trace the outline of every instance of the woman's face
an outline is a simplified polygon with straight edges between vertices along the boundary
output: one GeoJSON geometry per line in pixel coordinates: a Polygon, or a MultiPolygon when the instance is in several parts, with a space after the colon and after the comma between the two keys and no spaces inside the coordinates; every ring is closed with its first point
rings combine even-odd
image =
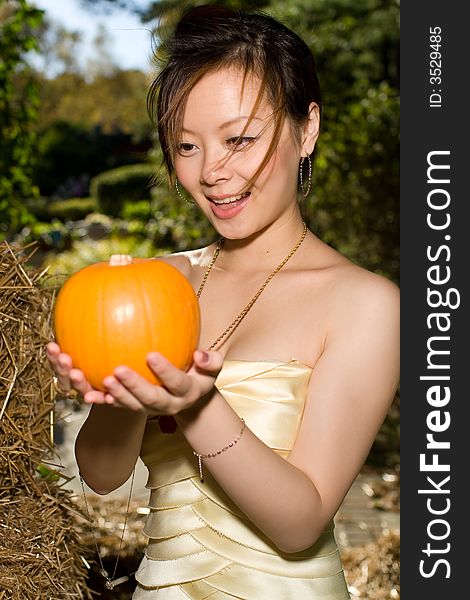
{"type": "Polygon", "coordinates": [[[241,193],[267,153],[273,135],[274,123],[272,108],[266,100],[262,101],[242,137],[238,140],[248,121],[258,94],[260,80],[253,76],[247,77],[242,91],[243,73],[236,69],[223,69],[208,73],[195,85],[188,98],[184,113],[182,136],[175,158],[176,175],[181,183],[191,195],[218,232],[229,239],[243,239],[267,227],[290,217],[297,208],[296,194],[299,163],[303,147],[295,138],[288,120],[283,124],[279,143],[273,155],[259,176],[244,194],[241,193]]]}

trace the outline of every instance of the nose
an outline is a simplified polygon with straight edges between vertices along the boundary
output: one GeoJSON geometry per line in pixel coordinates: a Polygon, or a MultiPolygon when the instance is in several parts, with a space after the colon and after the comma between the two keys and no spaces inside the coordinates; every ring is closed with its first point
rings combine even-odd
{"type": "Polygon", "coordinates": [[[225,153],[217,156],[206,154],[201,172],[201,184],[204,184],[212,186],[220,182],[230,180],[230,169],[228,163],[230,157],[225,153]]]}

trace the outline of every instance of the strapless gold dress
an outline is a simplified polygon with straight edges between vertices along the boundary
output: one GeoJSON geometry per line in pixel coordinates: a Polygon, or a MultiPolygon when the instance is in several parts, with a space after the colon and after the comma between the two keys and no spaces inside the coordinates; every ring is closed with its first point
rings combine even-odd
{"type": "MultiPolygon", "coordinates": [[[[284,554],[262,533],[247,518],[221,489],[206,468],[204,484],[200,482],[196,459],[182,434],[177,431],[173,434],[161,433],[157,420],[149,420],[144,437],[141,456],[149,471],[147,487],[151,490],[149,504],[150,510],[144,530],[149,539],[145,555],[136,574],[137,587],[132,600],[227,600],[236,598],[250,600],[347,600],[349,596],[331,523],[313,546],[306,550],[292,554],[284,554]]],[[[311,368],[298,362],[252,361],[226,360],[216,382],[217,387],[236,412],[245,419],[247,425],[260,439],[283,457],[287,457],[295,441],[305,404],[311,368]]]]}

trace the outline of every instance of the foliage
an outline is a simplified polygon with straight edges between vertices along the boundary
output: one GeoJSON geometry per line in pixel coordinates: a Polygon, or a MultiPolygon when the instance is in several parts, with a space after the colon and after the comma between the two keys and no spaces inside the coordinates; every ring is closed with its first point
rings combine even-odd
{"type": "Polygon", "coordinates": [[[54,219],[58,219],[63,222],[70,221],[75,221],[83,219],[88,215],[96,210],[97,210],[97,204],[95,199],[90,197],[83,198],[72,198],[64,200],[49,202],[47,208],[50,218],[54,219]]]}
{"type": "Polygon", "coordinates": [[[146,110],[146,95],[149,81],[146,74],[136,70],[123,70],[115,67],[110,73],[98,73],[91,79],[89,73],[83,74],[79,72],[66,71],[51,79],[42,74],[36,74],[40,85],[40,109],[42,130],[46,129],[56,122],[65,121],[74,126],[78,126],[83,130],[92,131],[97,127],[107,135],[119,131],[130,135],[135,143],[148,140],[151,132],[151,125],[146,110]]]}
{"type": "Polygon", "coordinates": [[[146,111],[146,95],[148,83],[146,74],[137,70],[123,70],[113,63],[106,46],[106,35],[101,31],[95,41],[95,57],[84,66],[77,59],[81,38],[77,32],[70,32],[45,19],[39,32],[38,41],[42,59],[34,62],[40,99],[38,124],[36,130],[38,137],[36,162],[33,177],[42,195],[64,198],[87,195],[89,179],[102,171],[145,160],[146,153],[151,146],[151,124],[146,111]]]}
{"type": "MultiPolygon", "coordinates": [[[[38,143],[38,156],[34,172],[35,180],[43,195],[50,196],[57,191],[60,184],[70,180],[79,181],[79,177],[89,173],[97,174],[98,170],[103,163],[102,155],[104,148],[103,139],[95,132],[90,132],[82,126],[74,124],[68,121],[58,121],[48,126],[39,136],[38,143]]],[[[72,188],[71,195],[78,195],[78,191],[72,188]]]]}
{"type": "Polygon", "coordinates": [[[76,220],[83,219],[89,214],[97,210],[96,200],[90,197],[80,198],[73,198],[62,200],[49,202],[46,198],[43,197],[25,204],[28,209],[38,220],[46,222],[56,219],[63,222],[71,220],[76,220]]]}
{"type": "Polygon", "coordinates": [[[19,245],[24,246],[33,242],[37,242],[38,248],[45,251],[53,250],[58,251],[66,250],[70,248],[72,243],[72,231],[65,225],[57,219],[53,219],[50,223],[34,222],[24,227],[16,237],[16,241],[19,245]]]}
{"type": "MultiPolygon", "coordinates": [[[[82,0],[83,4],[94,9],[125,8],[141,14],[143,22],[158,22],[158,35],[166,35],[182,12],[192,6],[209,3],[251,10],[263,10],[274,15],[301,35],[312,49],[316,58],[323,92],[322,131],[316,153],[313,190],[309,198],[302,200],[303,213],[308,224],[320,237],[358,263],[398,281],[399,266],[398,189],[399,134],[398,129],[399,101],[399,0],[368,0],[358,3],[353,0],[317,0],[313,7],[310,0],[203,0],[169,0],[141,2],[130,0],[82,0]]],[[[187,247],[199,240],[211,238],[212,231],[192,205],[183,205],[172,192],[168,194],[155,187],[157,219],[144,221],[148,232],[153,226],[159,239],[174,241],[176,250],[187,247]]],[[[112,98],[120,98],[138,86],[138,99],[134,105],[140,103],[137,122],[141,123],[144,91],[148,84],[127,87],[127,93],[121,94],[119,85],[109,87],[111,92],[81,111],[75,100],[74,89],[85,90],[74,76],[65,74],[52,83],[49,92],[57,85],[55,106],[61,106],[57,113],[73,115],[74,111],[81,112],[80,119],[85,120],[93,113],[93,105],[103,107],[98,120],[106,119],[106,112],[115,108],[112,98]]],[[[123,121],[133,127],[132,118],[125,117],[123,121]]]]}
{"type": "Polygon", "coordinates": [[[190,202],[185,202],[178,196],[174,190],[167,190],[156,186],[152,191],[153,205],[153,234],[156,245],[168,245],[176,251],[183,251],[211,244],[218,236],[205,216],[196,205],[190,202]]]}
{"type": "Polygon", "coordinates": [[[311,227],[320,237],[363,266],[398,281],[399,262],[399,3],[395,0],[365,0],[359,4],[349,0],[318,0],[313,11],[306,0],[298,0],[277,5],[273,13],[302,36],[312,49],[316,57],[323,94],[323,121],[316,159],[313,194],[305,201],[304,214],[311,227]]]}
{"type": "Polygon", "coordinates": [[[40,56],[35,56],[34,63],[35,70],[50,77],[62,72],[77,72],[81,69],[79,65],[80,47],[83,40],[82,36],[82,32],[74,30],[71,31],[62,26],[58,21],[48,19],[46,13],[37,32],[38,50],[40,56]]]}
{"type": "Polygon", "coordinates": [[[34,33],[41,21],[42,12],[34,8],[25,0],[3,2],[0,8],[0,202],[0,232],[9,229],[15,230],[32,219],[23,204],[24,200],[38,196],[38,189],[33,183],[31,176],[35,155],[35,134],[32,126],[37,116],[38,95],[37,88],[25,61],[25,55],[38,47],[34,33]]]}
{"type": "Polygon", "coordinates": [[[362,99],[345,105],[342,114],[328,124],[328,128],[323,132],[316,161],[313,193],[305,203],[304,212],[313,229],[327,242],[363,266],[398,280],[399,262],[399,132],[398,115],[399,107],[397,95],[385,82],[374,88],[364,86],[362,99]],[[358,125],[352,130],[350,124],[353,120],[358,125]]]}
{"type": "Polygon", "coordinates": [[[47,199],[43,197],[33,198],[25,201],[24,206],[27,210],[34,218],[34,220],[45,221],[49,221],[49,215],[47,207],[47,199]]]}
{"type": "Polygon", "coordinates": [[[160,254],[167,253],[167,249],[158,252],[150,241],[142,242],[140,239],[132,237],[119,237],[99,241],[92,243],[88,240],[78,241],[74,242],[70,250],[48,258],[44,264],[49,267],[49,274],[56,276],[60,279],[68,276],[85,266],[101,261],[107,261],[112,254],[128,254],[134,257],[148,258],[160,254]]]}
{"type": "Polygon", "coordinates": [[[90,187],[92,195],[96,198],[100,210],[104,213],[115,217],[120,216],[124,203],[131,201],[139,201],[150,197],[151,179],[154,174],[154,169],[150,164],[139,164],[121,167],[104,172],[92,179],[90,187]]]}
{"type": "Polygon", "coordinates": [[[399,185],[399,2],[395,0],[368,0],[358,3],[353,0],[318,0],[313,9],[310,0],[250,2],[178,0],[151,3],[144,19],[158,18],[164,34],[186,8],[204,3],[264,10],[284,22],[305,39],[316,57],[323,94],[322,132],[317,150],[313,194],[303,202],[303,213],[308,224],[321,238],[359,264],[398,281],[399,225],[398,211],[399,185]]]}
{"type": "Polygon", "coordinates": [[[35,181],[41,191],[42,195],[64,198],[88,195],[89,190],[89,182],[90,178],[106,170],[141,160],[141,156],[132,143],[129,136],[122,133],[106,134],[98,127],[91,129],[68,120],[54,122],[38,135],[38,154],[34,173],[35,181]]]}
{"type": "Polygon", "coordinates": [[[143,201],[131,202],[126,202],[123,207],[122,212],[122,217],[124,221],[128,222],[134,220],[139,222],[144,223],[148,221],[153,218],[153,209],[152,204],[150,200],[141,200],[143,201]]]}

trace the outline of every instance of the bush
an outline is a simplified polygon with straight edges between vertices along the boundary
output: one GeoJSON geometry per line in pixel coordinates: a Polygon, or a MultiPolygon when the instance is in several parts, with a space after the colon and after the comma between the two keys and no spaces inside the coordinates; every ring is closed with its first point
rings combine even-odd
{"type": "MultiPolygon", "coordinates": [[[[140,147],[136,146],[130,135],[122,132],[106,133],[102,127],[84,123],[72,122],[67,119],[52,121],[47,109],[47,105],[52,113],[66,109],[68,94],[64,87],[65,99],[59,89],[52,89],[55,99],[43,97],[42,115],[41,122],[45,117],[44,128],[38,135],[36,163],[34,167],[33,180],[43,196],[56,198],[83,197],[89,193],[89,179],[109,169],[136,163],[146,159],[140,157],[142,151],[140,147]]],[[[65,79],[69,79],[66,87],[72,84],[73,75],[69,73],[57,79],[43,81],[46,87],[65,84],[65,79]]],[[[43,88],[42,93],[47,94],[43,88]]]]}
{"type": "Polygon", "coordinates": [[[31,198],[24,201],[24,205],[30,214],[34,216],[37,220],[45,222],[49,221],[49,216],[47,200],[45,197],[40,197],[36,198],[31,198]]]}
{"type": "Polygon", "coordinates": [[[62,223],[55,218],[51,223],[36,222],[23,228],[16,237],[15,241],[23,246],[36,241],[40,250],[49,251],[62,251],[71,247],[72,239],[72,232],[62,223]]]}
{"type": "Polygon", "coordinates": [[[134,257],[149,258],[165,252],[157,251],[151,242],[147,240],[143,241],[139,239],[131,237],[103,240],[92,242],[88,240],[74,242],[71,250],[61,253],[46,260],[45,265],[49,267],[48,274],[61,277],[67,277],[81,268],[100,261],[107,261],[112,254],[128,254],[134,257]]]}
{"type": "Polygon", "coordinates": [[[154,168],[148,164],[143,163],[141,164],[124,166],[104,172],[93,178],[90,187],[91,194],[97,201],[99,209],[102,213],[115,217],[120,216],[125,203],[150,199],[151,193],[151,179],[154,174],[154,168]]]}
{"type": "Polygon", "coordinates": [[[138,220],[144,222],[146,222],[152,218],[154,214],[154,210],[151,201],[147,200],[143,200],[135,202],[126,202],[122,209],[122,218],[127,221],[134,220],[138,220]]]}
{"type": "Polygon", "coordinates": [[[97,201],[93,198],[90,197],[86,198],[70,198],[70,199],[51,202],[47,205],[47,210],[50,218],[56,218],[64,222],[70,220],[74,221],[84,219],[89,214],[97,210],[97,201]]]}
{"type": "Polygon", "coordinates": [[[86,198],[72,198],[63,200],[49,201],[44,196],[36,199],[32,199],[25,202],[26,209],[38,220],[42,222],[50,222],[55,219],[64,222],[70,220],[79,220],[83,219],[89,214],[97,210],[97,203],[95,199],[90,197],[86,198]]]}
{"type": "Polygon", "coordinates": [[[219,237],[208,220],[196,204],[185,202],[177,195],[175,191],[155,186],[152,191],[152,203],[153,215],[146,228],[149,236],[154,240],[154,244],[158,247],[170,247],[174,251],[184,251],[208,245],[219,237]]]}

